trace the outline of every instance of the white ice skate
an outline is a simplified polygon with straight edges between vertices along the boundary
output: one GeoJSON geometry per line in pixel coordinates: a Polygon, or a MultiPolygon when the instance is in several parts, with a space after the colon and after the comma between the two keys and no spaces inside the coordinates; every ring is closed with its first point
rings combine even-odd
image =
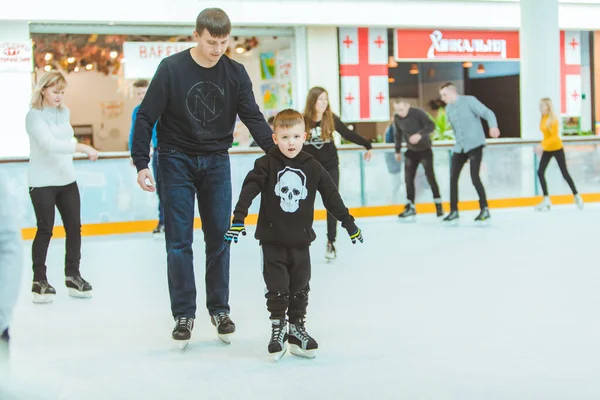
{"type": "Polygon", "coordinates": [[[337,256],[336,251],[336,249],[333,243],[334,242],[328,242],[327,244],[325,256],[327,262],[331,262],[335,260],[337,256]]]}
{"type": "Polygon", "coordinates": [[[295,323],[290,323],[289,328],[289,336],[288,340],[290,344],[290,353],[299,357],[311,359],[315,358],[318,347],[317,341],[306,332],[304,320],[302,319],[295,323]]]}
{"type": "Polygon", "coordinates": [[[584,203],[582,198],[581,195],[577,194],[574,197],[576,203],[579,210],[583,210],[584,206],[584,203]]]}
{"type": "Polygon", "coordinates": [[[535,206],[534,210],[537,211],[549,211],[551,207],[551,202],[549,197],[548,196],[544,196],[543,201],[539,204],[535,206]]]}

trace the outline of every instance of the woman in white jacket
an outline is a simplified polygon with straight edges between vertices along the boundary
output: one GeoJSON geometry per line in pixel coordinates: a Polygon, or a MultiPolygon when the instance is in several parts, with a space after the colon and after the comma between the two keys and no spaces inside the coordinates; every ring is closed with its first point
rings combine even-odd
{"type": "Polygon", "coordinates": [[[37,221],[37,231],[32,245],[33,275],[32,291],[35,302],[43,303],[52,301],[56,291],[48,282],[46,274],[46,256],[54,224],[56,206],[60,213],[66,233],[65,283],[72,297],[91,297],[92,286],[82,278],[80,273],[81,243],[80,198],[73,163],[73,154],[77,152],[85,153],[94,162],[98,157],[98,152],[91,147],[74,141],[74,132],[70,122],[70,112],[62,103],[67,84],[63,75],[57,71],[50,71],[42,77],[32,95],[31,108],[26,117],[26,129],[30,139],[30,156],[28,176],[29,191],[37,221]]]}

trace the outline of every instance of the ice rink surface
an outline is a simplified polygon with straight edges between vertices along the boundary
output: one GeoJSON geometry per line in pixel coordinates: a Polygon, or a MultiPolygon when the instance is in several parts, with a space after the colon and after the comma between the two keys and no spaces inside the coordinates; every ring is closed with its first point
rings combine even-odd
{"type": "Polygon", "coordinates": [[[338,230],[338,261],[328,264],[324,262],[325,222],[315,223],[318,238],[312,247],[313,265],[307,327],[320,346],[316,360],[305,360],[288,354],[275,364],[266,353],[271,327],[265,305],[259,246],[253,237],[254,227],[232,249],[231,282],[231,315],[238,328],[230,346],[219,342],[205,308],[203,239],[201,230],[196,231],[194,244],[198,287],[198,313],[191,344],[182,352],[171,340],[172,321],[168,299],[164,240],[144,234],[83,238],[82,274],[94,287],[94,297],[88,301],[69,298],[63,282],[64,239],[52,240],[48,259],[49,279],[59,292],[53,305],[35,305],[31,302],[29,258],[31,242],[25,242],[26,269],[12,331],[12,382],[23,399],[373,399],[489,400],[504,399],[584,400],[600,398],[600,284],[599,239],[600,205],[587,205],[582,213],[574,205],[555,207],[549,213],[536,213],[530,209],[492,210],[492,225],[484,228],[474,226],[475,212],[463,212],[458,227],[443,227],[433,215],[420,215],[415,223],[399,223],[395,217],[359,219],[366,243],[353,246],[343,228],[338,230]]]}

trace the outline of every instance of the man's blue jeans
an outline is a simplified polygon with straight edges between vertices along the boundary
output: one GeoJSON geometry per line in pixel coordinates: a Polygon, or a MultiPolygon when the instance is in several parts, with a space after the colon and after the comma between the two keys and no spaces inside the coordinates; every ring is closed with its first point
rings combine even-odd
{"type": "Polygon", "coordinates": [[[192,248],[195,198],[197,198],[204,236],[206,257],[206,267],[205,278],[207,307],[210,315],[229,311],[229,290],[230,248],[224,241],[224,236],[230,225],[232,198],[230,160],[227,152],[197,156],[185,154],[178,151],[158,147],[158,153],[161,199],[164,210],[169,290],[173,317],[196,317],[196,290],[192,248]]]}

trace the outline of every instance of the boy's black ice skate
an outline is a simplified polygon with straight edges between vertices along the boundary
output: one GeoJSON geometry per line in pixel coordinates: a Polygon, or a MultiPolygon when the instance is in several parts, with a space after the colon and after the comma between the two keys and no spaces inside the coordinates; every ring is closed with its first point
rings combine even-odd
{"type": "Polygon", "coordinates": [[[481,209],[480,214],[474,219],[475,223],[482,225],[488,224],[489,223],[491,218],[488,207],[483,207],[485,208],[481,209]]]}
{"type": "Polygon", "coordinates": [[[271,338],[268,346],[268,350],[271,355],[273,355],[275,361],[277,361],[286,353],[287,349],[288,333],[288,329],[287,324],[285,319],[271,319],[272,329],[271,338]]]}
{"type": "Polygon", "coordinates": [[[235,325],[230,318],[228,313],[222,312],[211,316],[211,321],[213,325],[217,328],[217,335],[222,342],[229,344],[231,343],[230,335],[235,332],[235,325]]]}
{"type": "Polygon", "coordinates": [[[442,222],[449,225],[454,225],[458,224],[459,216],[458,211],[451,211],[443,220],[442,222]]]}
{"type": "Polygon", "coordinates": [[[32,284],[32,288],[33,302],[39,304],[49,303],[53,302],[55,297],[56,293],[55,289],[45,280],[38,281],[34,281],[32,284]]]}
{"type": "Polygon", "coordinates": [[[92,298],[92,286],[79,275],[77,276],[67,276],[65,279],[65,284],[69,291],[69,296],[77,298],[92,298]]]}
{"type": "Polygon", "coordinates": [[[299,319],[298,321],[289,325],[289,336],[288,340],[290,344],[290,352],[295,355],[306,358],[314,358],[316,355],[316,351],[318,348],[318,343],[307,332],[305,328],[305,323],[304,319],[299,319]]]}
{"type": "Polygon", "coordinates": [[[414,205],[410,202],[405,205],[404,211],[398,215],[401,221],[411,221],[409,222],[415,221],[416,217],[416,211],[414,205]]]}
{"type": "Polygon", "coordinates": [[[335,260],[337,256],[336,254],[336,250],[334,245],[333,242],[328,241],[326,250],[325,257],[327,261],[331,261],[335,260]]]}
{"type": "Polygon", "coordinates": [[[172,338],[180,343],[180,349],[184,349],[188,345],[194,325],[194,318],[188,317],[181,317],[176,319],[176,323],[174,328],[172,332],[172,338]]]}

